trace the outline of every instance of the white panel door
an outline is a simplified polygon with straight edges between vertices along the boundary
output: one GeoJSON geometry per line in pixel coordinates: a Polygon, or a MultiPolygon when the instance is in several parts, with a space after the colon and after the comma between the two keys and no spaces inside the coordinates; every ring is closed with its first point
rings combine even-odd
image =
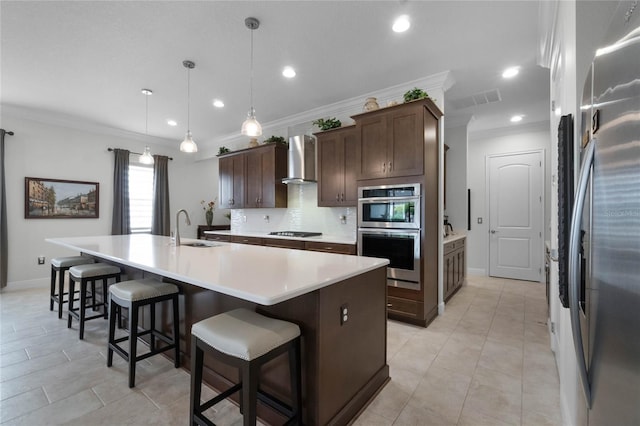
{"type": "Polygon", "coordinates": [[[536,281],[540,281],[542,276],[542,262],[543,182],[542,151],[528,153],[494,156],[488,157],[489,224],[489,276],[536,281]]]}

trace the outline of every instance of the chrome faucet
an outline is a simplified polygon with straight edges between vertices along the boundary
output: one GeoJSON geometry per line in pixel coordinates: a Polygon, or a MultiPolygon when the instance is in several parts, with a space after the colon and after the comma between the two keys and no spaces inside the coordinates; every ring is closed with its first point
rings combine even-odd
{"type": "Polygon", "coordinates": [[[191,224],[190,219],[188,213],[185,209],[181,209],[177,212],[176,217],[176,224],[175,239],[175,243],[176,247],[181,245],[180,239],[179,226],[179,216],[181,212],[184,212],[186,217],[186,223],[189,227],[191,224]]]}

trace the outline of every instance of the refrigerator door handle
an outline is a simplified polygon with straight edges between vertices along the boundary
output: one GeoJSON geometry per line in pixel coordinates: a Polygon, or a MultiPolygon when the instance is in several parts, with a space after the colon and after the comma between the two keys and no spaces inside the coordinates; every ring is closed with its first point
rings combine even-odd
{"type": "Polygon", "coordinates": [[[587,144],[584,155],[579,175],[570,228],[569,255],[568,283],[569,291],[569,303],[572,333],[580,378],[588,409],[591,408],[591,391],[587,372],[586,359],[583,346],[579,315],[578,277],[581,233],[580,225],[583,213],[585,195],[586,193],[594,155],[596,141],[595,137],[587,144]]]}

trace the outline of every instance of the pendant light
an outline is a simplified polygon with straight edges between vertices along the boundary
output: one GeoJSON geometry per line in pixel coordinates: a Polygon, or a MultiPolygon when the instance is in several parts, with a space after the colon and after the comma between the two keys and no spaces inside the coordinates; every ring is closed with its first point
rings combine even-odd
{"type": "MultiPolygon", "coordinates": [[[[153,94],[152,90],[148,89],[141,89],[141,93],[145,95],[145,135],[149,136],[148,135],[148,101],[149,97],[153,94]]],[[[150,152],[149,146],[146,146],[142,155],[140,156],[139,161],[140,163],[150,165],[154,163],[154,160],[150,152]]]]}
{"type": "Polygon", "coordinates": [[[188,106],[187,127],[187,131],[184,139],[180,145],[180,151],[184,152],[191,153],[197,152],[198,149],[196,144],[193,140],[192,135],[190,129],[190,70],[195,68],[195,63],[188,60],[183,60],[183,66],[187,69],[188,83],[188,106]]]}
{"type": "Polygon", "coordinates": [[[262,135],[262,128],[255,116],[255,110],[253,104],[253,31],[259,27],[259,23],[258,19],[251,17],[245,18],[245,26],[251,30],[251,52],[250,75],[250,101],[251,105],[247,115],[247,119],[243,122],[240,134],[254,137],[262,135]]]}

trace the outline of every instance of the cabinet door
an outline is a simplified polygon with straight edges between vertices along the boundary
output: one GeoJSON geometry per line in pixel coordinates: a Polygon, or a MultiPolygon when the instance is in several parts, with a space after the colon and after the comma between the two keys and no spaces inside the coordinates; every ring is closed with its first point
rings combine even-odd
{"type": "Polygon", "coordinates": [[[420,104],[408,107],[389,112],[388,119],[387,172],[387,176],[392,177],[403,176],[422,175],[424,170],[424,126],[423,121],[424,107],[420,104]]]}
{"type": "Polygon", "coordinates": [[[357,179],[356,175],[357,155],[357,136],[354,130],[344,134],[342,150],[344,171],[343,172],[343,176],[342,185],[344,188],[341,195],[341,206],[357,206],[357,179]]]}
{"type": "Polygon", "coordinates": [[[233,155],[219,158],[219,174],[220,204],[221,208],[226,208],[230,209],[237,208],[242,208],[244,205],[244,187],[245,159],[244,155],[233,155]]]}
{"type": "Polygon", "coordinates": [[[263,176],[264,172],[263,167],[263,161],[266,153],[261,149],[255,149],[251,151],[246,152],[246,180],[245,207],[250,208],[256,208],[261,206],[261,200],[263,196],[263,176]]]}
{"type": "Polygon", "coordinates": [[[457,261],[457,278],[456,287],[459,287],[463,285],[466,274],[465,263],[465,249],[464,245],[460,249],[456,251],[457,261]]]}
{"type": "Polygon", "coordinates": [[[357,135],[358,139],[357,146],[357,179],[366,179],[387,177],[387,117],[385,113],[380,113],[370,116],[364,117],[357,121],[357,135]]]}
{"type": "Polygon", "coordinates": [[[329,207],[340,206],[338,183],[340,178],[343,173],[343,165],[341,161],[340,151],[342,144],[339,137],[339,133],[334,131],[323,135],[317,134],[318,148],[318,206],[329,207]]]}
{"type": "Polygon", "coordinates": [[[453,266],[452,263],[452,259],[451,255],[445,255],[443,261],[443,300],[445,300],[450,292],[450,284],[453,266]]]}

